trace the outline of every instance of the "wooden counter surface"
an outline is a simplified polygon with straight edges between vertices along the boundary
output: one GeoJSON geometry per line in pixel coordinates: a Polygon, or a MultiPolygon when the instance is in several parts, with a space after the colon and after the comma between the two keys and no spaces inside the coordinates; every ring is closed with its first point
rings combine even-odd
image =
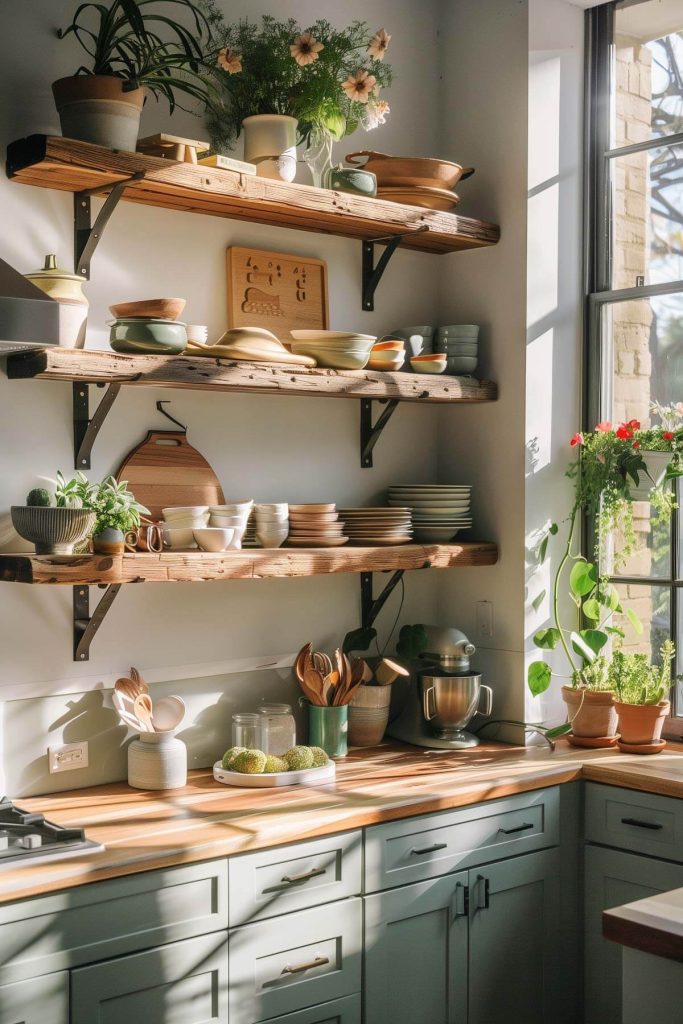
{"type": "Polygon", "coordinates": [[[603,933],[606,938],[634,949],[683,963],[683,889],[679,888],[670,892],[657,894],[626,905],[603,912],[603,933]]]}
{"type": "Polygon", "coordinates": [[[428,750],[396,744],[355,751],[337,765],[337,779],[326,785],[258,790],[227,787],[214,781],[211,770],[191,772],[185,788],[164,793],[134,790],[121,783],[16,801],[23,808],[41,813],[58,824],[84,827],[89,838],[105,845],[104,851],[46,863],[0,870],[0,903],[141,871],[222,857],[371,825],[388,820],[453,808],[584,778],[604,783],[683,798],[683,745],[673,745],[658,756],[642,757],[610,751],[580,751],[560,742],[555,752],[540,747],[524,748],[491,743],[463,752],[428,750]]]}

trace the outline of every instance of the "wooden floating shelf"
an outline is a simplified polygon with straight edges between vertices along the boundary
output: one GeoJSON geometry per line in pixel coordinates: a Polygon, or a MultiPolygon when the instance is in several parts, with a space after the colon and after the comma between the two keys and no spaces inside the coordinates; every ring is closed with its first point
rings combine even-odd
{"type": "Polygon", "coordinates": [[[445,253],[494,245],[500,238],[499,226],[463,216],[298,184],[292,184],[205,166],[181,163],[137,153],[125,153],[62,137],[33,135],[9,144],[7,155],[7,176],[20,183],[76,193],[88,190],[105,196],[111,187],[137,174],[145,176],[127,185],[122,198],[147,205],[370,241],[397,235],[403,236],[400,246],[424,252],[445,253]]]}
{"type": "Polygon", "coordinates": [[[447,403],[491,401],[497,399],[497,387],[493,382],[467,377],[423,374],[333,370],[321,368],[304,369],[299,366],[275,366],[187,356],[120,355],[113,352],[62,349],[57,346],[10,355],[7,359],[7,374],[10,379],[43,379],[81,383],[137,385],[235,392],[341,397],[367,399],[397,399],[402,401],[447,403]]]}
{"type": "Polygon", "coordinates": [[[438,545],[411,545],[377,547],[246,549],[215,554],[197,552],[133,553],[113,557],[92,555],[54,556],[27,554],[0,554],[0,582],[46,585],[82,586],[142,583],[201,582],[234,579],[253,579],[303,577],[344,573],[362,573],[384,571],[449,568],[494,565],[499,553],[495,543],[470,543],[438,545]]]}

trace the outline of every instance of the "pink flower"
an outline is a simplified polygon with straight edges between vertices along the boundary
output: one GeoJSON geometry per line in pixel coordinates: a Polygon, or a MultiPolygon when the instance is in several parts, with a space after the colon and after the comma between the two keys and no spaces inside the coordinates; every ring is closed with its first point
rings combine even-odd
{"type": "Polygon", "coordinates": [[[383,59],[389,44],[391,37],[383,27],[375,33],[371,39],[367,49],[368,54],[375,60],[380,61],[383,59]]]}
{"type": "Polygon", "coordinates": [[[636,419],[632,419],[628,421],[627,425],[634,430],[639,430],[641,427],[641,422],[636,419]]]}
{"type": "Polygon", "coordinates": [[[633,431],[629,425],[623,424],[617,428],[616,432],[616,436],[620,439],[625,440],[633,438],[633,431]]]}
{"type": "Polygon", "coordinates": [[[299,66],[303,67],[312,63],[317,60],[320,52],[324,49],[324,45],[315,39],[309,31],[305,31],[296,37],[290,47],[290,53],[299,66]]]}
{"type": "Polygon", "coordinates": [[[602,421],[596,425],[595,430],[598,432],[607,433],[612,430],[612,423],[609,421],[602,421]]]}
{"type": "Polygon", "coordinates": [[[242,56],[226,47],[219,51],[216,64],[230,75],[238,73],[242,71],[242,56]]]}
{"type": "Polygon", "coordinates": [[[584,444],[584,438],[582,433],[579,432],[574,434],[570,441],[570,446],[573,447],[584,444]]]}
{"type": "Polygon", "coordinates": [[[670,441],[674,439],[674,433],[670,431],[664,431],[662,434],[663,439],[670,441]]]}
{"type": "Polygon", "coordinates": [[[638,449],[641,447],[641,443],[638,441],[634,441],[633,446],[632,444],[633,449],[638,449]]]}
{"type": "Polygon", "coordinates": [[[349,100],[353,102],[367,103],[377,83],[376,77],[369,74],[365,69],[358,69],[354,74],[349,76],[347,80],[341,83],[341,87],[346,93],[349,100]]]}

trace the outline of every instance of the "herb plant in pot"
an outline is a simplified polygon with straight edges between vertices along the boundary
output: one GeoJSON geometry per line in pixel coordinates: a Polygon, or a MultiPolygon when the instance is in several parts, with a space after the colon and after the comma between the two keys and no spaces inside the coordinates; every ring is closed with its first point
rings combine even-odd
{"type": "Polygon", "coordinates": [[[662,729],[671,707],[668,695],[672,685],[671,666],[675,651],[672,641],[668,640],[661,646],[661,665],[651,665],[647,655],[638,653],[624,653],[621,649],[614,652],[609,671],[610,680],[616,696],[615,705],[618,716],[620,738],[619,745],[622,751],[647,754],[659,752],[666,744],[661,738],[662,729]]]}
{"type": "Polygon", "coordinates": [[[140,515],[148,513],[148,509],[136,502],[134,495],[128,490],[126,481],[118,482],[111,476],[100,483],[92,483],[80,472],[72,479],[67,481],[60,472],[57,476],[57,503],[66,506],[76,506],[93,511],[95,518],[92,541],[95,552],[99,554],[114,555],[122,554],[125,547],[125,534],[130,530],[138,530],[141,522],[140,515]]]}
{"type": "Polygon", "coordinates": [[[211,43],[207,18],[191,0],[110,0],[110,4],[85,2],[77,6],[72,23],[57,32],[59,39],[74,37],[90,58],[89,66],[81,65],[75,75],[57,80],[52,88],[64,136],[125,151],[135,151],[141,113],[147,90],[157,99],[166,98],[171,114],[176,106],[178,93],[205,104],[214,101],[215,90],[202,56],[211,43]],[[175,12],[185,17],[191,28],[173,18],[175,12]]]}

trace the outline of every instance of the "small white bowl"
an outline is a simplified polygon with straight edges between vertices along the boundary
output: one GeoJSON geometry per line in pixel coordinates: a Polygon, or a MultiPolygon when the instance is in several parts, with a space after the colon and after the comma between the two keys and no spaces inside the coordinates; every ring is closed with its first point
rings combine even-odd
{"type": "Polygon", "coordinates": [[[265,513],[257,510],[255,516],[256,523],[270,523],[274,524],[281,523],[287,523],[289,519],[289,512],[279,513],[265,513]]]}
{"type": "Polygon", "coordinates": [[[212,513],[229,512],[236,510],[242,510],[251,509],[254,503],[252,499],[242,499],[242,500],[231,502],[227,502],[221,505],[216,505],[208,507],[208,511],[212,513]]]}
{"type": "Polygon", "coordinates": [[[257,529],[256,536],[258,541],[263,548],[279,548],[285,541],[289,534],[289,530],[273,531],[269,531],[263,532],[257,529]]]}
{"type": "Polygon", "coordinates": [[[234,538],[234,529],[213,528],[208,528],[196,529],[193,533],[196,543],[203,551],[216,553],[227,550],[230,546],[234,538]]]}
{"type": "Polygon", "coordinates": [[[442,360],[434,360],[436,359],[425,360],[413,358],[410,361],[411,366],[416,373],[433,374],[440,374],[444,373],[447,367],[448,361],[445,355],[442,360]]]}
{"type": "Polygon", "coordinates": [[[209,506],[189,506],[185,507],[171,507],[162,509],[162,513],[165,519],[181,516],[197,516],[209,514],[209,506]]]}
{"type": "Polygon", "coordinates": [[[254,507],[257,514],[271,513],[288,515],[289,511],[289,507],[288,503],[256,503],[254,507]]]}
{"type": "Polygon", "coordinates": [[[188,341],[191,341],[200,343],[206,343],[208,336],[208,326],[204,325],[186,324],[186,332],[188,341]]]}
{"type": "Polygon", "coordinates": [[[192,549],[196,547],[194,536],[194,531],[192,527],[189,528],[163,528],[163,540],[165,545],[172,550],[183,550],[192,549]]]}
{"type": "Polygon", "coordinates": [[[212,514],[209,519],[209,527],[215,528],[236,529],[244,531],[247,525],[247,518],[236,516],[225,516],[212,514]]]}

